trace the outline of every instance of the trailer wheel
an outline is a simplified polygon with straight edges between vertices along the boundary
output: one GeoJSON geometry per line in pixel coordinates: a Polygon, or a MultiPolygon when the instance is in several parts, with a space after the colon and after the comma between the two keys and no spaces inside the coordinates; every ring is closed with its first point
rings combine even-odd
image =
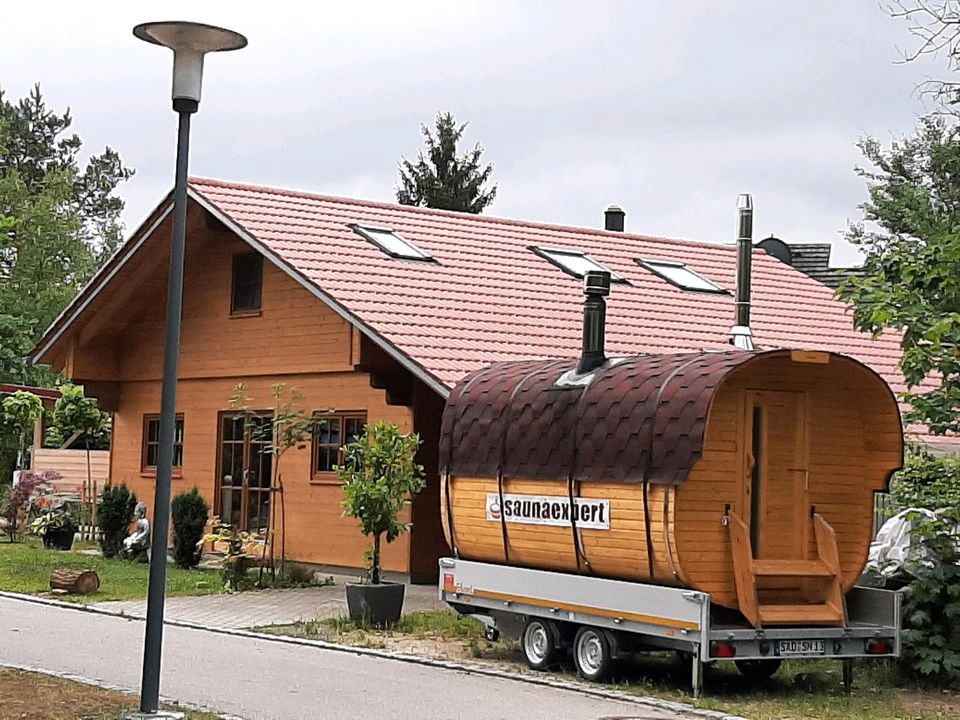
{"type": "Polygon", "coordinates": [[[593,627],[583,626],[578,631],[574,640],[573,657],[579,674],[587,680],[596,681],[602,681],[609,675],[613,664],[613,650],[612,645],[605,631],[593,627]]]}
{"type": "Polygon", "coordinates": [[[752,681],[758,682],[768,680],[778,671],[782,663],[782,659],[771,659],[769,660],[734,660],[735,664],[738,670],[743,676],[752,681]]]}
{"type": "Polygon", "coordinates": [[[538,618],[531,618],[527,623],[522,634],[521,643],[525,658],[530,668],[536,670],[545,670],[559,663],[559,654],[557,648],[557,639],[559,635],[556,625],[552,621],[538,618]]]}

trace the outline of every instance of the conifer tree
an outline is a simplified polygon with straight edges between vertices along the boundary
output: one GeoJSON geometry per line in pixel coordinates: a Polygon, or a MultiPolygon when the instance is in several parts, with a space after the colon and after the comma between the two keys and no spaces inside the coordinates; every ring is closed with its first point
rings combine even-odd
{"type": "Polygon", "coordinates": [[[452,114],[448,112],[438,114],[435,123],[435,136],[427,126],[421,126],[426,148],[420,152],[418,161],[413,163],[403,157],[399,163],[400,183],[396,193],[398,202],[403,204],[479,214],[496,199],[497,185],[485,187],[493,171],[493,163],[483,165],[481,161],[482,147],[478,142],[472,150],[457,155],[457,146],[468,124],[466,122],[458,126],[452,114]]]}

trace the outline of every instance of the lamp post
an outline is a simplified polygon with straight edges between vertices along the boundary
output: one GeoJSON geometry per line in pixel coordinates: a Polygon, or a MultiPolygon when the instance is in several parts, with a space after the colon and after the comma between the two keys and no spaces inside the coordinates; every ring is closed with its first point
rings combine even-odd
{"type": "Polygon", "coordinates": [[[247,39],[238,33],[218,27],[182,21],[142,23],[132,30],[138,39],[170,48],[174,53],[172,99],[173,109],[179,116],[172,232],[167,297],[164,358],[158,449],[146,623],[140,703],[138,718],[163,718],[171,715],[158,712],[166,573],[167,541],[169,530],[171,483],[175,427],[176,387],[178,371],[187,203],[187,178],[190,118],[199,109],[204,55],[209,52],[234,50],[246,47],[247,39]]]}

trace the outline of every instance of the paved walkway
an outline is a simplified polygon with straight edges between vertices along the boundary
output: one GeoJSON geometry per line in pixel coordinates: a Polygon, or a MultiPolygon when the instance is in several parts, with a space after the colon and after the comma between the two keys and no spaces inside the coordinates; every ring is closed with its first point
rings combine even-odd
{"type": "MultiPolygon", "coordinates": [[[[165,604],[165,619],[217,628],[242,629],[292,623],[302,620],[320,619],[346,615],[345,583],[356,581],[352,576],[334,576],[335,585],[322,587],[295,589],[254,591],[232,594],[167,598],[165,604]]],[[[447,606],[437,599],[438,587],[431,585],[407,585],[405,594],[404,611],[439,609],[447,606]]],[[[93,607],[135,618],[144,618],[146,614],[146,600],[95,603],[93,607]]]]}
{"type": "MultiPolygon", "coordinates": [[[[624,717],[664,720],[690,717],[684,712],[591,696],[576,691],[525,683],[506,678],[470,674],[437,667],[331,649],[167,625],[165,629],[161,695],[171,700],[210,707],[249,720],[344,720],[356,718],[387,717],[391,720],[516,720],[595,720],[599,718],[624,717]]],[[[139,686],[144,625],[139,621],[16,599],[0,598],[0,664],[26,666],[77,675],[133,691],[139,686]]]]}

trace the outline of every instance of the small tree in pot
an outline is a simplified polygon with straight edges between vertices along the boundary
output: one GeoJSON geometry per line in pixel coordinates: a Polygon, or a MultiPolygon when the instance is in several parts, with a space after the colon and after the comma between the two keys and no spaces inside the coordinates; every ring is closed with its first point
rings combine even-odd
{"type": "Polygon", "coordinates": [[[364,534],[372,537],[372,546],[367,556],[369,563],[369,584],[348,584],[347,598],[350,615],[355,622],[387,626],[398,620],[402,609],[404,584],[382,583],[381,550],[383,537],[388,544],[410,528],[410,523],[400,521],[401,511],[425,485],[424,469],[413,460],[421,442],[417,434],[402,434],[397,425],[381,421],[372,426],[367,425],[358,440],[343,447],[344,464],[336,468],[345,497],[342,503],[344,514],[357,519],[364,534]]]}

